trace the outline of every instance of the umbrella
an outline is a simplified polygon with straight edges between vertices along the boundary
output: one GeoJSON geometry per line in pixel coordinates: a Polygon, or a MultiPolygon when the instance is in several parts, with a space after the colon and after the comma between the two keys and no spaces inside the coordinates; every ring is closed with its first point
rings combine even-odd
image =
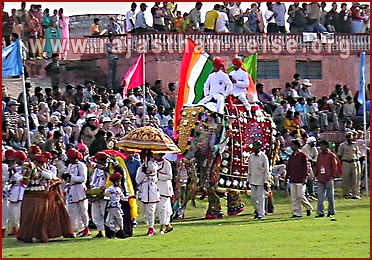
{"type": "Polygon", "coordinates": [[[107,154],[112,155],[110,156],[120,157],[124,160],[126,160],[128,156],[125,154],[119,151],[112,149],[105,149],[107,150],[102,150],[102,152],[105,152],[107,154]]]}
{"type": "Polygon", "coordinates": [[[116,144],[116,147],[128,151],[139,152],[143,150],[149,150],[154,153],[177,153],[181,152],[181,151],[168,135],[167,135],[160,129],[150,126],[144,126],[129,132],[116,144]]]}

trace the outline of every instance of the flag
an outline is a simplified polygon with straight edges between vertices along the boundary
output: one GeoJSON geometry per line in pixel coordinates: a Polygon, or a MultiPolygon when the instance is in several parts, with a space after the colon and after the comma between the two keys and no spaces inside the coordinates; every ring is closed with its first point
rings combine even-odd
{"type": "Polygon", "coordinates": [[[12,42],[9,46],[2,49],[2,77],[4,78],[8,77],[19,76],[23,74],[23,63],[21,55],[21,43],[19,39],[14,42],[12,42]]]}
{"type": "Polygon", "coordinates": [[[200,101],[203,97],[203,93],[204,85],[209,75],[213,70],[213,63],[212,59],[209,54],[203,51],[195,51],[197,46],[189,37],[187,40],[187,45],[183,54],[180,69],[179,88],[177,96],[178,96],[176,104],[175,118],[176,126],[177,126],[180,117],[180,113],[182,109],[185,104],[195,104],[200,101]]]}
{"type": "Polygon", "coordinates": [[[357,99],[360,104],[363,104],[365,101],[365,52],[362,52],[360,56],[360,77],[359,88],[358,99],[357,99]]]}
{"type": "Polygon", "coordinates": [[[145,54],[141,53],[143,54],[140,54],[136,61],[130,68],[126,73],[122,80],[123,92],[123,96],[126,96],[127,91],[135,88],[145,84],[144,73],[144,56],[145,54]]]}
{"type": "MultiPolygon", "coordinates": [[[[258,101],[258,97],[255,84],[257,77],[257,53],[255,53],[243,59],[243,63],[242,67],[248,72],[249,76],[249,84],[247,87],[247,95],[248,99],[254,102],[258,101]]],[[[227,68],[227,72],[230,73],[234,68],[233,64],[232,65],[227,68]]]]}

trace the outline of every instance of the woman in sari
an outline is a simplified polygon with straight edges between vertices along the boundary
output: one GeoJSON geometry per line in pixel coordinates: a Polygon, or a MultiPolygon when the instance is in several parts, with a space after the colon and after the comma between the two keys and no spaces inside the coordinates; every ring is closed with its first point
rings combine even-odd
{"type": "Polygon", "coordinates": [[[47,58],[51,58],[53,53],[57,53],[60,51],[58,50],[52,49],[52,46],[51,41],[55,41],[56,43],[56,39],[60,39],[61,37],[61,33],[59,27],[58,27],[56,22],[52,21],[49,27],[45,29],[44,36],[44,37],[46,40],[45,45],[45,49],[44,49],[47,55],[47,58]]]}
{"type": "Polygon", "coordinates": [[[67,42],[65,43],[62,42],[64,47],[60,52],[61,54],[61,59],[64,60],[66,59],[67,53],[69,49],[69,24],[70,18],[67,16],[63,15],[63,10],[61,7],[59,10],[59,20],[58,24],[60,28],[61,32],[62,40],[67,42]]]}

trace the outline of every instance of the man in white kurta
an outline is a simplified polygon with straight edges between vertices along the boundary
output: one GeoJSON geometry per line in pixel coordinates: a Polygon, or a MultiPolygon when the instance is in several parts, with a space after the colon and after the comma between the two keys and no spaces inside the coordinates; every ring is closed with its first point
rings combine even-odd
{"type": "Polygon", "coordinates": [[[250,185],[251,189],[251,199],[255,210],[255,214],[254,219],[260,220],[264,218],[265,214],[265,192],[268,188],[269,178],[269,163],[268,158],[264,152],[259,150],[263,149],[262,148],[262,141],[256,140],[253,144],[253,149],[254,153],[250,155],[248,163],[249,167],[248,168],[248,181],[250,185]]]}
{"type": "Polygon", "coordinates": [[[214,69],[212,73],[208,77],[204,85],[204,98],[197,103],[203,105],[209,102],[213,99],[217,102],[217,110],[216,112],[220,114],[224,114],[224,110],[225,98],[231,93],[233,85],[228,75],[225,71],[223,60],[217,57],[216,57],[213,62],[214,69]]]}
{"type": "MultiPolygon", "coordinates": [[[[93,222],[96,226],[98,231],[98,235],[94,236],[98,238],[103,237],[103,231],[105,228],[105,218],[106,204],[106,200],[102,197],[103,198],[99,198],[92,200],[91,205],[92,220],[93,222]]],[[[108,175],[105,165],[99,164],[97,163],[96,167],[95,167],[91,182],[90,183],[90,188],[93,189],[103,189],[107,188],[105,186],[108,175]]]]}
{"type": "Polygon", "coordinates": [[[155,216],[156,204],[160,201],[160,196],[157,185],[158,179],[157,173],[158,169],[158,165],[151,157],[149,160],[140,166],[137,170],[136,179],[139,189],[139,193],[138,198],[142,201],[143,205],[143,209],[144,219],[146,220],[148,227],[148,231],[147,235],[150,236],[154,235],[156,231],[154,227],[155,221],[155,216]]]}
{"type": "Polygon", "coordinates": [[[235,58],[232,60],[234,67],[234,69],[229,75],[233,84],[232,95],[238,98],[242,103],[245,107],[247,111],[247,115],[250,119],[251,115],[251,106],[248,100],[247,95],[247,88],[249,85],[249,78],[248,74],[242,67],[242,61],[239,59],[235,58]]]}
{"type": "Polygon", "coordinates": [[[8,216],[8,209],[9,205],[8,198],[8,191],[9,179],[8,164],[4,163],[2,163],[2,235],[3,239],[7,234],[8,216]]]}
{"type": "Polygon", "coordinates": [[[67,150],[66,154],[71,163],[68,166],[67,170],[70,175],[70,180],[68,185],[67,196],[67,209],[72,223],[75,231],[80,231],[81,223],[84,229],[81,236],[88,236],[91,234],[90,230],[88,226],[89,222],[88,209],[88,201],[85,194],[87,177],[87,166],[81,161],[83,158],[82,154],[73,148],[68,150],[67,150]]]}
{"type": "Polygon", "coordinates": [[[158,179],[159,179],[157,183],[160,195],[160,200],[156,206],[156,210],[159,220],[161,226],[160,233],[162,234],[170,232],[174,229],[170,224],[170,220],[172,213],[171,198],[174,194],[172,182],[172,168],[171,163],[167,160],[163,158],[165,154],[154,154],[154,158],[158,165],[158,179]]]}

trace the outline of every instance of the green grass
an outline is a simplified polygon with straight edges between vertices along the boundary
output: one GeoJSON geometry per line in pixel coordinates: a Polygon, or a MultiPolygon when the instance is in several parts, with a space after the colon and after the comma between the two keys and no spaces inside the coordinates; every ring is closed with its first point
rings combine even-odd
{"type": "MultiPolygon", "coordinates": [[[[290,219],[290,209],[288,200],[283,192],[275,192],[275,212],[266,217],[264,221],[253,220],[253,209],[248,197],[243,195],[246,206],[245,211],[237,216],[226,216],[222,219],[216,220],[203,220],[207,205],[206,200],[197,200],[195,208],[189,205],[186,214],[185,220],[178,220],[172,223],[176,230],[170,233],[162,235],[158,234],[152,237],[146,237],[147,228],[143,222],[134,230],[134,237],[122,240],[118,239],[112,240],[104,238],[98,239],[89,238],[61,239],[52,240],[48,243],[25,244],[17,241],[13,236],[2,240],[2,258],[22,257],[31,258],[65,258],[69,257],[80,258],[198,258],[206,257],[221,258],[354,258],[370,258],[370,200],[366,196],[361,200],[346,200],[342,198],[336,198],[336,211],[335,222],[328,218],[315,219],[314,215],[300,219],[290,219]]],[[[316,208],[316,202],[312,202],[314,208],[316,208]]],[[[221,200],[224,205],[226,200],[221,200]]],[[[226,215],[226,206],[224,210],[226,215]]]]}

